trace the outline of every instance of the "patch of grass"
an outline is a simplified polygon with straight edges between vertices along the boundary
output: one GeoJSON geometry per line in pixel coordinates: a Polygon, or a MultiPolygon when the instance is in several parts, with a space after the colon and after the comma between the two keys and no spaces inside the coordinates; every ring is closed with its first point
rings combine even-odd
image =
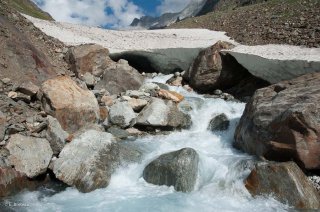
{"type": "Polygon", "coordinates": [[[48,14],[44,12],[40,9],[30,0],[8,0],[9,5],[13,8],[20,12],[33,17],[45,20],[53,20],[53,18],[48,14]]]}

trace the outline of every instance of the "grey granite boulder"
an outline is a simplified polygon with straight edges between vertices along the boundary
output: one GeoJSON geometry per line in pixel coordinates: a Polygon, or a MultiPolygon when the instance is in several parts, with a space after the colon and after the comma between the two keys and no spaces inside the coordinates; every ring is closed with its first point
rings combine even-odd
{"type": "Polygon", "coordinates": [[[184,113],[180,111],[175,103],[171,101],[161,100],[163,99],[152,98],[151,102],[142,110],[136,119],[136,125],[140,126],[157,127],[161,127],[175,129],[188,128],[191,124],[191,119],[189,115],[184,113]]]}
{"type": "Polygon", "coordinates": [[[108,186],[111,179],[111,176],[115,169],[126,162],[135,162],[140,155],[139,151],[116,142],[115,137],[109,133],[92,130],[89,130],[74,139],[71,143],[67,144],[61,152],[58,159],[54,161],[53,168],[53,172],[58,179],[71,186],[75,187],[82,192],[89,192],[99,188],[104,188],[108,186]]]}
{"type": "Polygon", "coordinates": [[[117,102],[117,103],[111,106],[109,114],[110,121],[111,123],[120,127],[124,128],[128,127],[133,124],[134,120],[136,117],[136,115],[130,105],[126,102],[117,102]]]}
{"type": "Polygon", "coordinates": [[[11,136],[5,148],[9,150],[10,154],[8,158],[10,163],[16,170],[25,174],[30,178],[38,176],[41,174],[45,173],[52,157],[53,153],[50,146],[49,142],[45,139],[24,136],[17,134],[11,136]]]}
{"type": "Polygon", "coordinates": [[[214,117],[210,122],[208,128],[208,130],[215,131],[224,131],[228,129],[230,124],[230,122],[227,116],[223,113],[221,114],[220,114],[214,117]]]}
{"type": "Polygon", "coordinates": [[[143,172],[143,178],[148,182],[157,185],[161,185],[174,186],[175,190],[185,192],[191,192],[194,188],[196,182],[198,170],[199,157],[196,151],[190,148],[185,148],[180,150],[162,155],[147,165],[143,172]]]}

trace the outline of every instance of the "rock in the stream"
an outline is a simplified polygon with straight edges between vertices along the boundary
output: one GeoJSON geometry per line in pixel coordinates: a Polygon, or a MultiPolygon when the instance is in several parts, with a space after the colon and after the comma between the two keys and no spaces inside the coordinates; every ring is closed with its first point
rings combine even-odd
{"type": "Polygon", "coordinates": [[[31,178],[35,177],[46,172],[48,166],[53,154],[49,142],[45,139],[36,138],[32,137],[28,137],[17,134],[11,136],[5,148],[9,150],[10,154],[8,158],[11,165],[18,171],[24,173],[31,178]]]}
{"type": "Polygon", "coordinates": [[[46,137],[49,142],[52,149],[54,155],[58,155],[66,144],[66,139],[68,138],[69,134],[63,130],[58,120],[51,116],[48,116],[47,119],[48,124],[47,129],[46,137]]]}
{"type": "Polygon", "coordinates": [[[213,118],[210,122],[208,128],[208,130],[215,131],[224,131],[228,129],[230,124],[230,122],[227,116],[223,113],[223,114],[218,115],[213,118]]]}
{"type": "Polygon", "coordinates": [[[162,155],[147,165],[143,172],[143,178],[148,182],[157,185],[161,185],[174,186],[175,190],[185,192],[189,192],[193,191],[196,181],[198,172],[198,168],[199,158],[198,153],[194,150],[190,148],[185,148],[180,150],[162,155]]]}
{"type": "Polygon", "coordinates": [[[315,73],[302,76],[290,81],[285,81],[256,91],[255,94],[248,103],[235,133],[235,146],[249,153],[264,157],[269,160],[284,161],[289,161],[294,160],[301,167],[310,170],[320,168],[320,136],[320,85],[320,73],[315,73]]]}
{"type": "Polygon", "coordinates": [[[94,95],[91,91],[82,89],[70,78],[66,76],[60,76],[53,79],[48,80],[42,84],[40,98],[45,112],[49,114],[58,119],[63,129],[71,133],[76,131],[86,125],[90,123],[96,123],[99,119],[99,108],[97,100],[94,95]]]}
{"type": "Polygon", "coordinates": [[[245,181],[245,185],[251,194],[255,196],[260,195],[273,195],[275,198],[284,203],[293,206],[298,209],[320,209],[320,197],[319,195],[311,183],[297,165],[293,162],[286,162],[284,163],[261,163],[257,164],[248,177],[245,181]]]}
{"type": "Polygon", "coordinates": [[[229,49],[234,47],[234,45],[227,42],[219,41],[211,47],[204,50],[200,52],[198,56],[195,60],[190,68],[183,77],[190,82],[191,87],[197,90],[202,91],[209,91],[215,89],[219,87],[219,80],[222,69],[222,60],[220,54],[220,49],[229,49]]]}
{"type": "Polygon", "coordinates": [[[123,62],[123,60],[119,60],[118,63],[110,65],[105,71],[103,75],[103,79],[99,81],[95,87],[96,90],[106,89],[108,91],[113,95],[114,94],[119,94],[128,90],[138,90],[142,84],[144,79],[144,78],[137,70],[130,66],[127,62],[123,62]]]}
{"type": "Polygon", "coordinates": [[[71,66],[71,70],[80,78],[87,73],[90,73],[95,76],[100,77],[107,68],[113,63],[114,63],[109,57],[109,50],[99,45],[93,44],[85,44],[79,46],[71,47],[67,53],[67,57],[71,66]]]}
{"type": "Polygon", "coordinates": [[[136,119],[136,125],[139,126],[160,127],[176,129],[186,128],[191,126],[191,119],[189,115],[184,113],[180,111],[175,103],[171,101],[166,101],[161,99],[153,98],[149,104],[142,110],[136,119]]]}
{"type": "Polygon", "coordinates": [[[136,117],[136,115],[133,110],[127,102],[117,102],[117,103],[111,106],[109,115],[110,121],[113,124],[123,128],[129,127],[129,126],[134,124],[134,121],[136,117]]]}
{"type": "Polygon", "coordinates": [[[93,130],[85,132],[64,147],[60,154],[58,159],[53,163],[53,171],[56,177],[68,185],[76,187],[80,192],[89,192],[99,188],[103,188],[108,186],[113,172],[118,166],[127,161],[130,162],[135,160],[138,153],[134,150],[122,147],[111,134],[105,132],[101,132],[93,130]]]}

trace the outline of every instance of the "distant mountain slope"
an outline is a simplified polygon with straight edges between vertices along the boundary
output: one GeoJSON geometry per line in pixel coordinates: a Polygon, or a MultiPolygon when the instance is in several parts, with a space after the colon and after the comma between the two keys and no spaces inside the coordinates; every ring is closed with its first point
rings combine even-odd
{"type": "Polygon", "coordinates": [[[15,9],[20,12],[36,18],[47,20],[54,20],[49,14],[43,11],[34,3],[30,0],[0,0],[6,2],[14,9],[15,9]]]}
{"type": "Polygon", "coordinates": [[[176,13],[166,13],[158,17],[145,16],[140,19],[135,18],[130,26],[137,27],[139,27],[149,29],[157,29],[166,27],[170,25],[171,24],[189,17],[197,16],[199,13],[203,14],[207,11],[203,8],[214,4],[220,0],[193,0],[189,5],[180,12],[176,13]]]}
{"type": "Polygon", "coordinates": [[[320,0],[270,0],[266,1],[250,0],[221,0],[215,6],[215,11],[199,17],[188,18],[182,21],[173,24],[168,28],[203,28],[207,29],[227,32],[227,34],[238,42],[249,45],[270,44],[282,44],[301,45],[311,47],[320,47],[320,0]],[[245,4],[259,3],[253,5],[245,6],[245,4]]]}

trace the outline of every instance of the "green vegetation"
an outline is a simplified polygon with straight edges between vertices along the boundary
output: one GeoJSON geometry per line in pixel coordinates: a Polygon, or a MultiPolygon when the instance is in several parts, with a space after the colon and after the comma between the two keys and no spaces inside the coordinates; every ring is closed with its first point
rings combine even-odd
{"type": "Polygon", "coordinates": [[[49,14],[44,12],[40,9],[30,0],[9,0],[7,1],[10,6],[20,12],[36,18],[47,20],[53,20],[53,19],[49,14]]]}

